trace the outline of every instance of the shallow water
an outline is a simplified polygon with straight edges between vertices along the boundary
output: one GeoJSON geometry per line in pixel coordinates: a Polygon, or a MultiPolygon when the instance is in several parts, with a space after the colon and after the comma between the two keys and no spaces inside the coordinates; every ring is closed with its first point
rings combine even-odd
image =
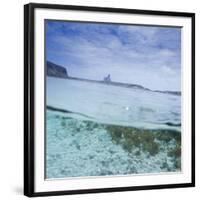
{"type": "Polygon", "coordinates": [[[119,175],[136,174],[157,173],[176,172],[181,170],[181,135],[179,131],[165,130],[159,130],[137,129],[132,127],[111,125],[99,123],[87,120],[72,118],[70,114],[47,110],[46,156],[46,178],[60,178],[79,177],[96,176],[119,175]]]}
{"type": "Polygon", "coordinates": [[[154,92],[141,89],[129,88],[109,85],[96,83],[90,83],[81,81],[48,77],[47,80],[47,105],[52,107],[64,109],[73,113],[73,118],[77,118],[84,117],[96,122],[120,125],[125,126],[130,126],[138,128],[159,129],[163,129],[180,130],[180,126],[176,126],[181,124],[181,96],[154,92]]]}
{"type": "Polygon", "coordinates": [[[47,96],[46,127],[46,178],[63,178],[78,177],[140,174],[157,173],[180,172],[181,168],[181,96],[154,92],[145,90],[78,81],[73,80],[52,78],[47,77],[47,96]]]}

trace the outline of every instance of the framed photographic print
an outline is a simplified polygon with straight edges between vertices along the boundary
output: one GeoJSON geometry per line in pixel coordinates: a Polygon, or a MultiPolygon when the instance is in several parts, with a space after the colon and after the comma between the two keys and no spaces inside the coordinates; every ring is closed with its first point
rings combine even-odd
{"type": "Polygon", "coordinates": [[[36,196],[74,194],[167,188],[186,187],[195,186],[195,101],[194,95],[195,61],[195,13],[138,10],[128,9],[45,4],[29,4],[24,6],[24,170],[24,194],[31,197],[36,196]]]}

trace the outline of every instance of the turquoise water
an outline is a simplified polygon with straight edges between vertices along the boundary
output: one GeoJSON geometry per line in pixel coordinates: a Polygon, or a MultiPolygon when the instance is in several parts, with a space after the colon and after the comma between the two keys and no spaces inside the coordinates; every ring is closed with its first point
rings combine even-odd
{"type": "Polygon", "coordinates": [[[46,178],[53,178],[81,177],[90,176],[97,176],[120,175],[135,174],[158,173],[177,172],[181,170],[181,135],[179,131],[165,130],[159,130],[137,129],[132,127],[120,126],[97,123],[92,121],[74,118],[69,114],[47,110],[47,115],[46,154],[46,178]]]}
{"type": "Polygon", "coordinates": [[[139,89],[130,88],[108,85],[65,79],[60,79],[48,77],[47,80],[47,105],[57,108],[63,109],[80,115],[74,116],[78,118],[83,117],[99,123],[105,123],[126,126],[131,126],[136,128],[163,129],[180,130],[181,120],[181,96],[166,94],[139,89]],[[168,124],[174,125],[176,126],[168,126],[168,124]]]}
{"type": "Polygon", "coordinates": [[[100,176],[160,173],[181,172],[181,96],[161,93],[138,89],[114,86],[63,79],[52,78],[47,77],[47,96],[46,127],[46,178],[64,178],[77,177],[100,176]]]}

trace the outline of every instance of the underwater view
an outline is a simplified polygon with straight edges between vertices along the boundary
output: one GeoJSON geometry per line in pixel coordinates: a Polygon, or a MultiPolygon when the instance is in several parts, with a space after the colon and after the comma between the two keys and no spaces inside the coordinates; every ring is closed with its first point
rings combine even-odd
{"type": "Polygon", "coordinates": [[[136,88],[124,88],[119,86],[103,85],[95,83],[89,83],[77,80],[63,79],[47,77],[47,86],[46,139],[46,178],[59,178],[89,176],[97,176],[138,174],[170,172],[181,172],[181,135],[180,112],[180,95],[148,91],[136,88]]]}
{"type": "Polygon", "coordinates": [[[45,88],[46,93],[45,100],[46,109],[45,116],[46,124],[45,131],[45,173],[47,179],[84,177],[145,175],[152,174],[180,173],[182,164],[181,115],[181,97],[182,93],[181,78],[181,27],[134,24],[90,22],[82,22],[47,19],[45,23],[45,45],[46,60],[45,67],[46,71],[45,88]]]}

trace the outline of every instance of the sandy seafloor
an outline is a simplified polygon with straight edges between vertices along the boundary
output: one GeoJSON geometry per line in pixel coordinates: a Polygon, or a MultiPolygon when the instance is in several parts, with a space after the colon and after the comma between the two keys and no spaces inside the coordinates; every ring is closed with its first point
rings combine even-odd
{"type": "Polygon", "coordinates": [[[137,132],[137,129],[129,127],[120,127],[107,124],[102,124],[87,120],[74,118],[72,113],[63,115],[62,113],[52,111],[47,109],[46,116],[46,179],[57,178],[84,177],[93,176],[125,175],[130,174],[141,174],[156,173],[179,172],[181,169],[181,163],[180,132],[176,131],[164,130],[157,131],[153,130],[146,130],[137,132]],[[133,132],[135,138],[130,138],[130,132],[133,132]],[[152,137],[149,137],[149,132],[152,137]]]}

